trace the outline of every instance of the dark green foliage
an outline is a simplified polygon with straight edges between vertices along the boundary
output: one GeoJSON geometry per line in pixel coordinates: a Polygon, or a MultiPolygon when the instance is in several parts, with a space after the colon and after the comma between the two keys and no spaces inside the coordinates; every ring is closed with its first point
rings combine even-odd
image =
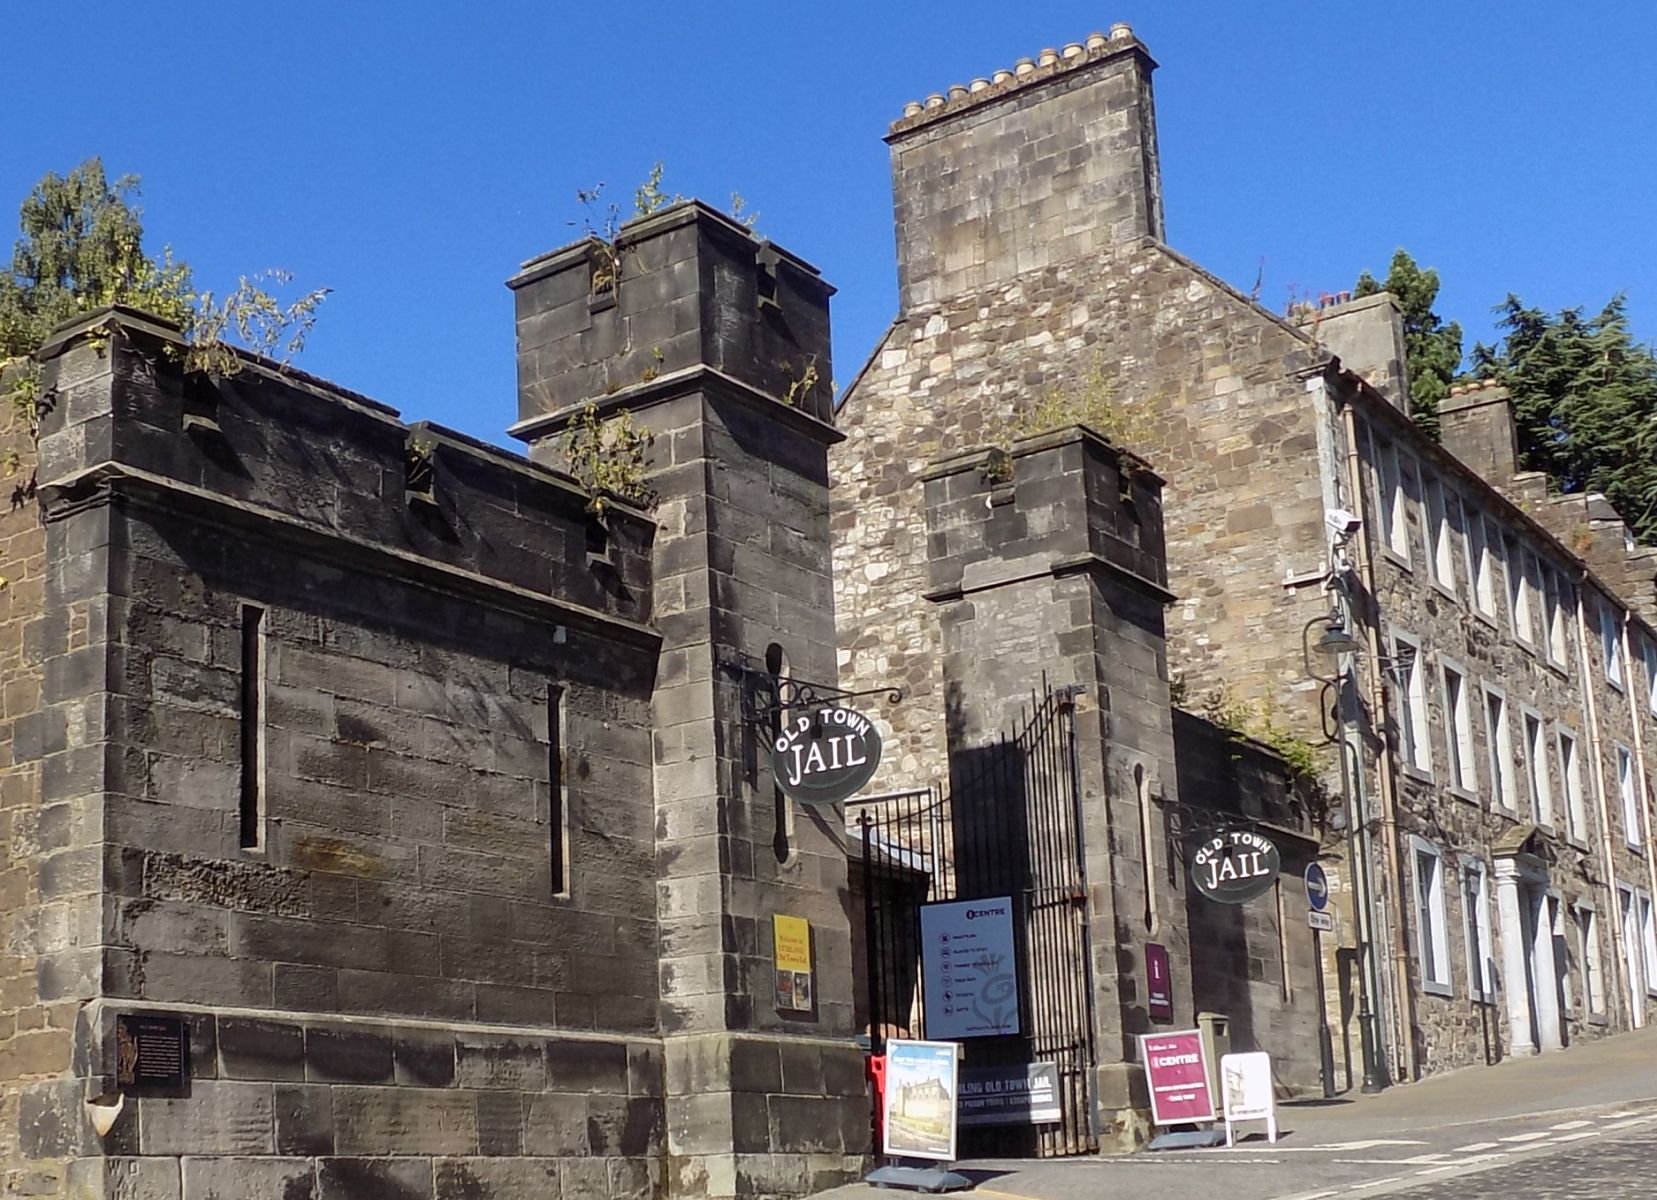
{"type": "Polygon", "coordinates": [[[1550,313],[1527,307],[1511,294],[1496,310],[1504,337],[1497,346],[1476,345],[1471,355],[1474,376],[1494,379],[1508,388],[1515,404],[1521,462],[1528,469],[1544,471],[1562,492],[1604,493],[1642,542],[1657,542],[1657,360],[1650,345],[1635,343],[1629,330],[1622,296],[1615,297],[1592,317],[1579,308],[1550,313]]]}
{"type": "Polygon", "coordinates": [[[1407,358],[1411,414],[1416,423],[1436,439],[1438,435],[1438,404],[1448,393],[1462,360],[1462,330],[1457,322],[1446,323],[1432,310],[1441,284],[1436,270],[1420,268],[1408,251],[1398,249],[1391,260],[1388,277],[1380,283],[1366,270],[1360,275],[1353,294],[1360,297],[1387,290],[1401,306],[1407,358]]]}

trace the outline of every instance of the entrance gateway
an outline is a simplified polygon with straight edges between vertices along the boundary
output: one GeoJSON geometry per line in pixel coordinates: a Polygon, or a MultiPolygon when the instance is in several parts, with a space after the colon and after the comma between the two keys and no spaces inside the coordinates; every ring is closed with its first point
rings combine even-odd
{"type": "Polygon", "coordinates": [[[1013,729],[988,746],[954,755],[950,792],[929,789],[848,801],[846,822],[854,863],[861,865],[865,928],[868,1017],[872,1052],[882,1054],[891,1041],[926,1038],[955,1040],[962,1046],[961,1079],[979,1101],[959,1132],[962,1156],[1027,1155],[1050,1157],[1094,1152],[1099,1144],[1091,1122],[1092,1080],[1096,1061],[1087,932],[1087,888],[1080,841],[1080,793],[1076,771],[1073,689],[1037,694],[1013,729]]]}

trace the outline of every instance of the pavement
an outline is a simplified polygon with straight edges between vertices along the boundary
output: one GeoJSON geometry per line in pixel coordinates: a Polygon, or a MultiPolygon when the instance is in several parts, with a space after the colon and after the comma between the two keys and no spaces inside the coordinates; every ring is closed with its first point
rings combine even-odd
{"type": "MultiPolygon", "coordinates": [[[[1380,1093],[1285,1104],[1278,1109],[1280,1137],[1275,1145],[1256,1132],[1232,1148],[1049,1160],[971,1160],[954,1168],[977,1184],[970,1195],[995,1200],[1086,1200],[1117,1195],[1142,1200],[1193,1196],[1203,1200],[1347,1200],[1382,1195],[1407,1200],[1548,1200],[1576,1197],[1619,1200],[1657,1196],[1657,1026],[1546,1055],[1466,1069],[1380,1093]]],[[[820,1200],[888,1200],[896,1192],[857,1184],[820,1194],[820,1200]]]]}

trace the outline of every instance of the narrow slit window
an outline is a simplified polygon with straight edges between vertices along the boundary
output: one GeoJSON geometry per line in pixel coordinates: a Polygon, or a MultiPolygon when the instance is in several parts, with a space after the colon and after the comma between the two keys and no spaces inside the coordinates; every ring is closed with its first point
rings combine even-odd
{"type": "Polygon", "coordinates": [[[263,849],[265,816],[265,638],[264,609],[245,604],[241,614],[240,780],[240,844],[243,849],[263,849]]]}
{"type": "Polygon", "coordinates": [[[555,898],[568,898],[570,894],[570,857],[569,812],[565,767],[566,729],[562,687],[550,684],[547,691],[547,709],[549,820],[551,890],[555,898]]]}
{"type": "MultiPolygon", "coordinates": [[[[790,669],[787,654],[779,643],[770,643],[767,648],[765,658],[766,670],[770,677],[772,712],[769,728],[769,742],[773,742],[781,734],[785,715],[781,706],[783,682],[790,677],[790,669]]],[[[773,850],[777,863],[787,865],[794,859],[795,823],[793,804],[780,787],[773,781],[774,830],[773,850]]]]}

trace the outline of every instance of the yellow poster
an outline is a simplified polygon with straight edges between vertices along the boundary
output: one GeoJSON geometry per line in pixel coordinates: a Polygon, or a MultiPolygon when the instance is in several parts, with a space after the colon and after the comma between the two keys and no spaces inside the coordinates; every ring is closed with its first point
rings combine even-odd
{"type": "Polygon", "coordinates": [[[775,965],[778,970],[809,972],[811,968],[810,937],[810,924],[806,919],[774,914],[775,965]]]}
{"type": "Polygon", "coordinates": [[[776,986],[776,1004],[779,1009],[810,1013],[814,1006],[809,922],[802,918],[774,914],[774,959],[776,986]]]}

